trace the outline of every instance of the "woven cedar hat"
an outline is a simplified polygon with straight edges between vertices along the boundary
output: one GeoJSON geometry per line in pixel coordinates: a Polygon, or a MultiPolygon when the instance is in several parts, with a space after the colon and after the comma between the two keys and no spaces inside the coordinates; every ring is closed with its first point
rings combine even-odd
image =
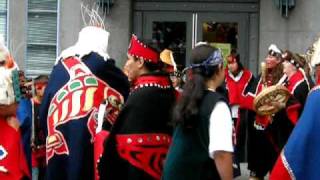
{"type": "Polygon", "coordinates": [[[177,71],[177,66],[174,60],[173,53],[171,50],[167,49],[163,50],[160,54],[160,58],[161,60],[165,65],[166,67],[166,71],[171,72],[177,71]]]}

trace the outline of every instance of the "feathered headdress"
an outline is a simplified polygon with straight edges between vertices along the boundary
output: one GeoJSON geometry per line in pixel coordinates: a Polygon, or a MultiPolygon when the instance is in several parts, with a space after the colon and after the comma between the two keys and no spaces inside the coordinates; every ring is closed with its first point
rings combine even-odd
{"type": "Polygon", "coordinates": [[[309,60],[312,66],[315,67],[316,65],[320,65],[320,37],[319,37],[312,46],[312,47],[307,50],[306,55],[306,59],[309,60]]]}
{"type": "MultiPolygon", "coordinates": [[[[105,29],[104,19],[99,15],[99,6],[90,8],[81,4],[81,12],[83,21],[85,26],[79,33],[78,40],[76,44],[64,50],[56,60],[56,65],[60,59],[64,59],[68,57],[75,56],[79,56],[80,60],[84,56],[89,54],[92,52],[98,53],[101,56],[106,60],[110,58],[108,52],[107,53],[108,43],[110,33],[107,31],[105,29]]],[[[105,14],[103,11],[103,16],[105,14]]]]}

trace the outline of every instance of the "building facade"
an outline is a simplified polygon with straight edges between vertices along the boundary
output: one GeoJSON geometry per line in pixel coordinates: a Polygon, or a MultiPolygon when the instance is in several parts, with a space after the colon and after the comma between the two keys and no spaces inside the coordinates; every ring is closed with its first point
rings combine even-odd
{"type": "MultiPolygon", "coordinates": [[[[320,30],[320,24],[318,20],[320,13],[317,9],[320,5],[320,1],[316,0],[289,0],[294,3],[294,8],[288,11],[288,17],[281,13],[277,5],[278,0],[154,0],[48,0],[44,1],[38,0],[0,0],[0,4],[5,2],[4,11],[0,12],[7,15],[3,26],[8,46],[14,52],[14,56],[20,67],[26,71],[28,75],[33,76],[42,73],[49,73],[58,54],[64,49],[75,43],[79,32],[84,25],[82,21],[80,3],[89,4],[103,2],[108,11],[105,17],[105,25],[111,34],[108,48],[110,56],[114,58],[119,66],[123,66],[126,59],[126,53],[131,33],[135,33],[143,39],[150,40],[162,48],[169,48],[173,50],[177,61],[181,69],[188,63],[190,49],[199,41],[206,41],[222,49],[226,54],[233,50],[240,54],[242,63],[255,73],[258,73],[259,62],[263,60],[271,43],[276,43],[281,49],[288,49],[303,54],[319,34],[320,30]]],[[[283,7],[282,11],[287,10],[283,7]]]]}

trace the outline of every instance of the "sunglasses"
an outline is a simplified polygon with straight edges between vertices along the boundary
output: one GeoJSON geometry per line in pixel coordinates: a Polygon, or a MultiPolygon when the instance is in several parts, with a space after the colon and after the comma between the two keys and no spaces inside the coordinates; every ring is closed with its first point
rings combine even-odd
{"type": "Polygon", "coordinates": [[[278,53],[272,50],[269,50],[268,55],[275,57],[281,57],[281,54],[278,53]]]}

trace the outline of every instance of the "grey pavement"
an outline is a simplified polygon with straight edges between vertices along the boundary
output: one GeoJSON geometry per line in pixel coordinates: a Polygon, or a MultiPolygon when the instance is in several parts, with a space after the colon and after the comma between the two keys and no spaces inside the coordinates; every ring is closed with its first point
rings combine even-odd
{"type": "MultiPolygon", "coordinates": [[[[247,168],[247,163],[242,163],[240,164],[241,172],[241,176],[234,179],[237,180],[248,180],[250,176],[250,173],[247,168]]],[[[265,179],[269,179],[269,178],[268,174],[265,178],[265,179]]]]}

